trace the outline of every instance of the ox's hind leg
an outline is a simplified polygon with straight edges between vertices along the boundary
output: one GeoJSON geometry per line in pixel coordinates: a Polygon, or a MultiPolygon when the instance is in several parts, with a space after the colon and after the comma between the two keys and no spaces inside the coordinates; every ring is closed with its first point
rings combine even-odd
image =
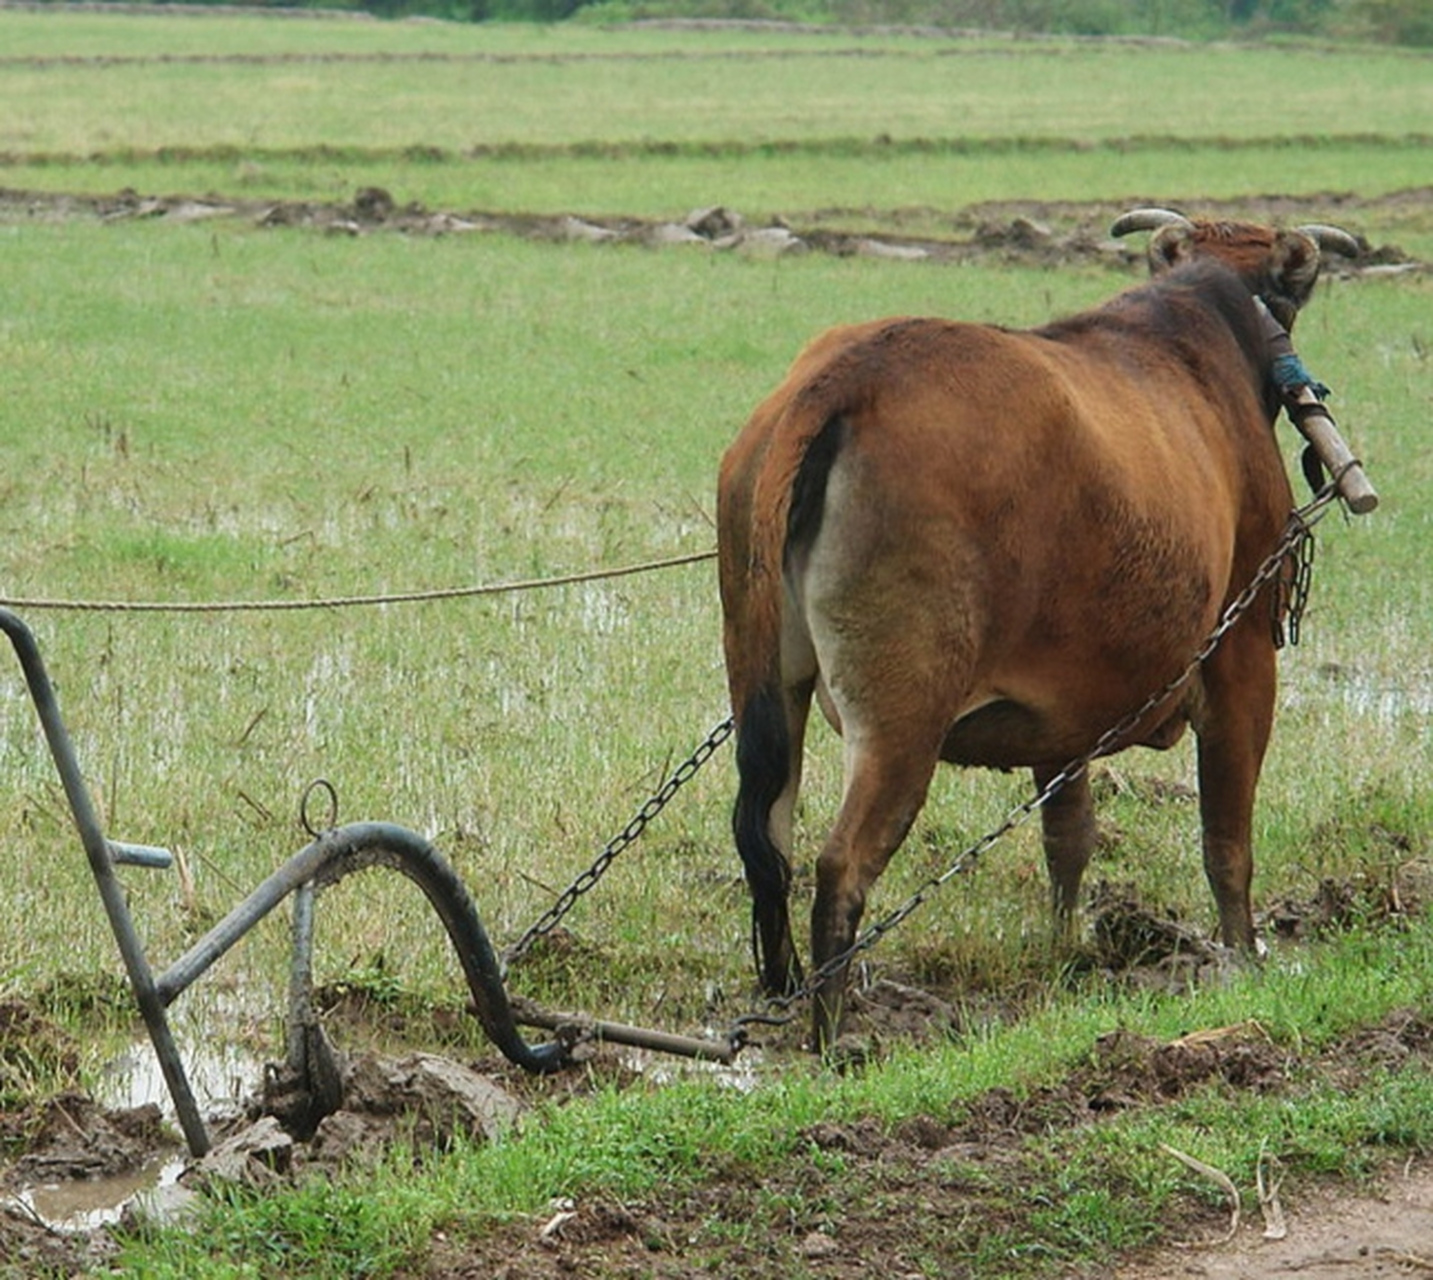
{"type": "Polygon", "coordinates": [[[792,689],[761,688],[747,701],[737,725],[738,790],[733,815],[733,832],[752,895],[753,922],[752,943],[760,979],[767,994],[780,995],[796,990],[804,979],[793,943],[788,908],[792,827],[801,774],[802,748],[811,694],[810,682],[792,689]]]}
{"type": "MultiPolygon", "coordinates": [[[[1056,943],[1068,943],[1072,938],[1081,882],[1093,852],[1096,836],[1096,824],[1087,768],[1066,782],[1050,796],[1041,809],[1043,846],[1051,888],[1052,915],[1056,943]]],[[[1049,785],[1057,770],[1049,767],[1037,767],[1032,770],[1037,793],[1049,785]]]]}
{"type": "MultiPolygon", "coordinates": [[[[838,818],[818,861],[816,892],[812,916],[813,965],[819,970],[846,952],[855,940],[868,893],[907,834],[924,801],[937,759],[935,745],[921,751],[895,738],[881,743],[847,730],[844,794],[838,818]]],[[[822,1053],[831,1047],[839,1032],[846,990],[848,965],[843,964],[823,978],[816,993],[813,1015],[813,1047],[822,1053]]]]}
{"type": "Polygon", "coordinates": [[[1257,609],[1230,633],[1203,667],[1204,700],[1195,728],[1198,735],[1198,768],[1205,871],[1216,901],[1224,944],[1251,953],[1256,945],[1251,903],[1252,863],[1252,819],[1256,787],[1271,730],[1276,683],[1275,652],[1266,634],[1258,629],[1267,615],[1257,609]]]}

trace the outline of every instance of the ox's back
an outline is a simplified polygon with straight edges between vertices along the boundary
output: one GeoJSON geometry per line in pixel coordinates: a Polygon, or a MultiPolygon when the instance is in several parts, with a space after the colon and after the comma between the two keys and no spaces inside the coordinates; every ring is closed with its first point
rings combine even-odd
{"type": "Polygon", "coordinates": [[[1041,708],[1040,723],[1010,721],[1010,742],[980,731],[951,741],[948,759],[1005,766],[1052,758],[1088,742],[1129,707],[1131,688],[1156,687],[1187,659],[1225,601],[1275,538],[1290,499],[1264,399],[1264,352],[1252,301],[1230,272],[1202,263],[1072,319],[1028,333],[929,319],[896,319],[833,330],[811,344],[728,452],[721,478],[721,526],[735,535],[721,561],[735,706],[771,677],[772,647],[749,644],[753,633],[785,629],[787,666],[839,621],[820,616],[832,603],[868,618],[909,606],[919,592],[923,631],[901,649],[930,645],[967,667],[966,685],[950,721],[996,702],[1041,708]]]}

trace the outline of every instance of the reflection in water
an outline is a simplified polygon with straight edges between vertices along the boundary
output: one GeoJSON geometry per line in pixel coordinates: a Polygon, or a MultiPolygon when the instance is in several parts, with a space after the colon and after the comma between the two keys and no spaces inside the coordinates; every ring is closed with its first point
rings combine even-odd
{"type": "Polygon", "coordinates": [[[1371,673],[1333,663],[1324,663],[1318,668],[1315,679],[1295,678],[1286,682],[1282,699],[1285,707],[1315,707],[1336,702],[1357,714],[1385,724],[1409,714],[1425,717],[1433,713],[1433,679],[1425,670],[1397,680],[1383,679],[1371,673]]]}
{"type": "Polygon", "coordinates": [[[699,1060],[659,1053],[639,1048],[623,1046],[617,1050],[623,1066],[656,1084],[668,1084],[685,1079],[709,1079],[743,1094],[752,1092],[761,1081],[764,1056],[759,1048],[747,1047],[730,1063],[699,1060]]]}
{"type": "Polygon", "coordinates": [[[28,1186],[11,1199],[53,1229],[65,1231],[89,1231],[118,1221],[127,1206],[134,1204],[154,1216],[162,1216],[178,1191],[177,1180],[188,1162],[183,1155],[171,1154],[157,1157],[138,1169],[122,1174],[90,1179],[74,1179],[28,1186]]]}
{"type": "MultiPolygon", "coordinates": [[[[248,1093],[257,1089],[264,1065],[248,1047],[210,1039],[197,1043],[179,1043],[180,1060],[203,1115],[231,1113],[248,1093]]],[[[140,1040],[106,1066],[96,1089],[96,1101],[106,1108],[126,1109],[154,1103],[172,1123],[177,1118],[160,1066],[148,1038],[140,1040]]]]}
{"type": "MultiPolygon", "coordinates": [[[[160,1219],[178,1212],[189,1197],[177,1183],[189,1160],[183,1146],[160,1153],[137,1169],[111,1176],[72,1179],[29,1185],[8,1200],[56,1231],[89,1231],[118,1221],[126,1208],[132,1205],[160,1219]]],[[[246,1095],[259,1087],[263,1063],[249,1048],[211,1038],[179,1045],[181,1059],[202,1114],[207,1118],[235,1113],[246,1095]]],[[[155,1054],[147,1038],[137,1041],[106,1067],[95,1087],[96,1102],[105,1109],[129,1109],[149,1104],[157,1105],[171,1125],[177,1123],[174,1108],[155,1054]]]]}

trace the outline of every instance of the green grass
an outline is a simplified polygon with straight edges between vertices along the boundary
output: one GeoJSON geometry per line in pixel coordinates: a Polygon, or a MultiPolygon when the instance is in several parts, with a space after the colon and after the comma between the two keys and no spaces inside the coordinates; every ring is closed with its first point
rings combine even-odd
{"type": "MultiPolygon", "coordinates": [[[[911,271],[856,259],[767,262],[489,240],[318,239],[301,233],[79,225],[10,227],[0,238],[10,310],[0,378],[16,429],[4,442],[7,595],[176,600],[332,597],[531,577],[709,548],[712,480],[720,450],[808,333],[845,316],[931,310],[1022,324],[1084,304],[1123,284],[1117,275],[985,267],[911,271]]],[[[483,887],[479,902],[499,939],[512,937],[589,857],[725,709],[710,565],[611,583],[489,600],[335,613],[153,617],[33,615],[114,836],[188,847],[199,867],[201,897],[217,911],[303,840],[291,815],[310,777],[333,778],[345,818],[388,817],[431,833],[483,887]]],[[[1309,844],[1315,831],[1395,823],[1417,849],[1429,826],[1419,795],[1429,753],[1419,707],[1428,603],[1418,566],[1428,537],[1417,396],[1426,285],[1369,280],[1325,289],[1301,328],[1303,355],[1340,393],[1334,404],[1386,501],[1370,520],[1326,523],[1304,646],[1285,657],[1285,699],[1260,810],[1260,895],[1304,892],[1349,861],[1344,847],[1309,844]],[[1359,688],[1403,691],[1383,714],[1363,714],[1359,688]]],[[[658,824],[639,867],[585,905],[577,923],[599,946],[632,952],[610,983],[623,1016],[644,1017],[647,985],[627,991],[628,972],[669,966],[675,936],[733,992],[744,987],[744,895],[726,841],[731,761],[720,759],[658,824]]],[[[999,979],[1041,965],[1044,893],[1036,833],[1026,829],[988,861],[992,892],[952,889],[897,946],[919,965],[999,979]]],[[[23,893],[90,901],[45,758],[21,703],[4,726],[16,797],[8,821],[23,893]]],[[[1094,873],[1130,879],[1200,919],[1207,911],[1192,807],[1129,803],[1114,808],[1126,836],[1094,873]]],[[[882,902],[894,903],[1025,794],[1022,778],[942,772],[916,839],[882,883],[882,902]]],[[[362,899],[329,955],[344,960],[385,947],[397,892],[362,899]]],[[[835,739],[816,732],[803,840],[809,850],[834,809],[835,739]]],[[[70,940],[45,963],[106,963],[110,945],[98,913],[51,924],[70,940]]],[[[429,942],[411,960],[417,985],[451,982],[444,949],[414,901],[401,919],[429,942]]],[[[173,952],[187,926],[161,909],[174,892],[166,878],[136,877],[159,947],[173,952]]],[[[1192,782],[1188,745],[1167,756],[1131,756],[1121,767],[1192,782]]],[[[0,954],[17,969],[29,944],[17,936],[0,954]]],[[[598,1001],[576,972],[565,999],[598,1001]]],[[[1376,841],[1354,860],[1386,858],[1376,841]]]]}
{"type": "Polygon", "coordinates": [[[1051,50],[1037,45],[1032,51],[941,57],[934,51],[872,57],[764,56],[760,47],[744,54],[636,60],[602,56],[575,65],[539,59],[472,65],[464,61],[396,62],[239,63],[217,78],[210,64],[178,62],[104,67],[7,69],[8,149],[78,155],[201,145],[282,149],[324,142],[336,146],[473,148],[521,144],[719,143],[732,137],[755,144],[813,139],[932,138],[1071,139],[1087,143],[1139,134],[1180,137],[1195,110],[1204,137],[1240,139],[1268,137],[1268,82],[1289,85],[1283,108],[1303,136],[1366,133],[1391,137],[1427,132],[1429,59],[1360,50],[1331,57],[1326,75],[1301,83],[1295,79],[1308,54],[1220,51],[1051,50]],[[67,104],[61,113],[35,109],[56,94],[67,104]],[[1211,101],[1202,88],[1211,81],[1225,90],[1211,101]]]}
{"type": "Polygon", "coordinates": [[[1390,1152],[1433,1147],[1433,1077],[1415,1068],[1348,1086],[1318,1067],[1318,1051],[1391,1007],[1430,1008],[1427,936],[1357,934],[1219,990],[1176,1001],[1093,993],[1055,999],[1024,1023],[958,1044],[896,1054],[877,1071],[839,1078],[799,1062],[750,1095],[707,1081],[599,1093],[583,1105],[547,1108],[517,1136],[431,1165],[416,1177],[400,1151],[376,1174],[367,1196],[317,1179],[278,1195],[237,1195],[209,1207],[197,1230],[164,1233],[127,1254],[154,1275],[195,1275],[277,1263],[305,1275],[382,1274],[422,1257],[429,1231],[479,1236],[516,1217],[540,1218],[555,1197],[661,1200],[669,1209],[716,1175],[810,1164],[824,1175],[804,1197],[796,1197],[791,1179],[772,1173],[770,1225],[709,1222],[689,1248],[720,1258],[750,1230],[761,1232],[767,1248],[794,1251],[801,1221],[821,1216],[820,1185],[841,1197],[861,1172],[837,1152],[820,1152],[802,1135],[814,1125],[875,1120],[891,1129],[912,1115],[957,1122],[974,1097],[998,1086],[1028,1097],[1085,1065],[1093,1039],[1116,1028],[1165,1041],[1193,1029],[1249,1022],[1303,1061],[1284,1089],[1271,1095],[1206,1086],[1169,1103],[1026,1139],[1017,1155],[985,1165],[950,1154],[923,1176],[943,1186],[969,1184],[980,1191],[955,1239],[942,1242],[944,1266],[966,1249],[972,1277],[1049,1274],[1050,1262],[1088,1266],[1157,1237],[1173,1206],[1212,1194],[1210,1188],[1160,1151],[1166,1143],[1222,1167],[1247,1193],[1263,1155],[1275,1154],[1291,1182],[1333,1173],[1367,1177],[1390,1152]]]}
{"type": "MultiPolygon", "coordinates": [[[[761,221],[778,215],[805,225],[949,234],[951,216],[986,201],[1026,199],[1197,202],[1279,192],[1323,195],[1334,218],[1341,193],[1372,198],[1423,185],[1432,94],[1428,55],[1369,46],[1104,45],[1066,40],[935,39],[750,31],[683,33],[567,26],[551,29],[306,19],[194,18],[4,12],[0,21],[10,59],[0,69],[0,182],[21,189],[211,193],[235,199],[345,200],[371,184],[431,208],[674,218],[719,202],[761,221]]],[[[1425,253],[1433,239],[1426,213],[1397,206],[1355,221],[1354,229],[1425,253]]]]}
{"type": "Polygon", "coordinates": [[[671,34],[567,27],[538,33],[498,27],[403,26],[300,21],[147,19],[141,28],[107,15],[6,13],[2,25],[11,54],[0,89],[5,121],[0,150],[15,155],[90,155],[223,146],[261,151],[305,147],[465,150],[509,145],[780,144],[843,140],[1052,140],[1091,144],[1134,136],[1240,141],[1275,136],[1396,138],[1427,132],[1430,104],[1428,56],[1377,48],[1098,45],[1057,40],[910,40],[849,36],[802,37],[768,32],[671,34]]]}

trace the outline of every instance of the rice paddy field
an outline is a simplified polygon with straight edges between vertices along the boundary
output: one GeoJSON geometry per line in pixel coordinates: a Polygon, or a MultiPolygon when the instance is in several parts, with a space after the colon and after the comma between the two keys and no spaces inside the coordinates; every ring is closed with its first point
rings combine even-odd
{"type": "MultiPolygon", "coordinates": [[[[727,713],[714,564],[714,476],[723,449],[809,336],[838,321],[923,312],[1022,326],[1093,304],[1141,278],[1140,245],[1111,245],[1106,228],[1125,207],[1156,202],[1199,215],[1344,225],[1368,246],[1355,267],[1328,271],[1295,336],[1383,499],[1372,516],[1324,521],[1302,644],[1284,654],[1279,714],[1256,817],[1256,901],[1275,952],[1258,973],[1170,994],[1116,984],[1091,941],[1074,956],[1051,950],[1039,835],[1021,828],[872,952],[868,978],[924,993],[939,1012],[916,1029],[879,1021],[869,1068],[840,1078],[773,1036],[741,1088],[600,1056],[577,1087],[521,1085],[539,1118],[514,1140],[356,1177],[211,1203],[200,1228],[130,1234],[121,1257],[134,1274],[447,1275],[513,1258],[522,1276],[567,1259],[590,1274],[832,1274],[897,1258],[911,1275],[1076,1275],[1220,1215],[1219,1197],[1157,1150],[1204,1140],[1250,1186],[1262,1134],[1295,1177],[1356,1179],[1429,1150],[1420,1053],[1397,1079],[1360,1066],[1362,1113],[1313,1069],[1224,1132],[1222,1080],[1116,1128],[1024,1134],[1018,1177],[966,1168],[896,1184],[814,1125],[877,1126],[885,1142],[920,1115],[952,1128],[993,1088],[1024,1098],[1071,1073],[1113,1027],[1166,1041],[1197,1027],[1257,1023],[1289,1059],[1345,1044],[1398,1009],[1432,1022],[1428,953],[1433,598],[1428,587],[1433,231],[1433,56],[1390,48],[879,35],[744,28],[526,27],[0,8],[0,596],[36,634],[108,836],[173,849],[183,871],[122,873],[155,962],[172,959],[307,839],[299,799],[316,777],[333,785],[339,821],[380,818],[418,830],[453,862],[499,947],[516,939],[727,713]],[[552,1249],[526,1227],[566,1195],[593,1231],[552,1249]],[[712,207],[741,218],[730,248],[665,231],[712,207]],[[909,1230],[893,1240],[845,1202],[852,1189],[891,1203],[909,1230]],[[592,1229],[595,1204],[626,1206],[637,1228],[592,1229]],[[642,1234],[663,1186],[673,1189],[667,1226],[642,1234]]],[[[755,1008],[747,896],[728,831],[735,768],[718,752],[511,981],[551,1007],[700,1034],[755,1008]]],[[[39,1100],[70,1088],[95,1093],[136,1032],[122,971],[17,664],[0,684],[0,999],[58,1027],[67,1051],[46,1055],[9,1034],[0,1062],[7,1151],[33,1142],[39,1100]]],[[[316,967],[342,1041],[491,1058],[438,923],[413,887],[378,870],[321,896],[316,967]]],[[[1105,836],[1089,881],[1201,934],[1214,918],[1199,859],[1192,746],[1111,760],[1099,778],[1105,836]]],[[[282,1056],[288,923],[268,920],[173,1011],[187,1053],[223,1041],[250,1067],[282,1056]]],[[[888,911],[1030,793],[1027,776],[945,772],[871,908],[888,911]]],[[[801,894],[839,793],[839,742],[813,732],[796,870],[801,894]]]]}

